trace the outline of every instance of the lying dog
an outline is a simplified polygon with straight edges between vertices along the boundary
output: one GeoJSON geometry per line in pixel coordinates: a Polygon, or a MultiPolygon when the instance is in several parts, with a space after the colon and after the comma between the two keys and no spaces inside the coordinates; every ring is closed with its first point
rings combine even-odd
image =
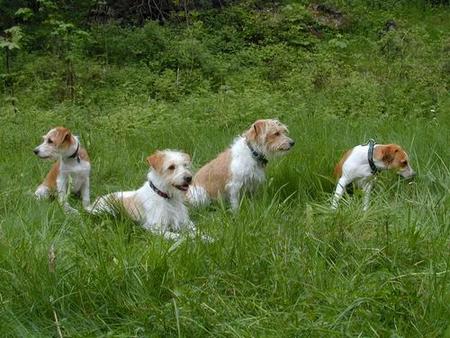
{"type": "Polygon", "coordinates": [[[168,239],[178,239],[181,232],[185,231],[190,235],[194,234],[196,230],[194,224],[190,221],[187,208],[184,204],[185,194],[192,180],[192,175],[190,171],[191,160],[189,155],[178,151],[165,150],[156,152],[147,158],[147,162],[152,169],[148,174],[148,179],[141,188],[135,191],[117,192],[97,198],[90,210],[94,214],[105,212],[114,214],[121,209],[125,211],[131,219],[141,224],[147,229],[157,234],[161,234],[168,239]]]}
{"type": "Polygon", "coordinates": [[[70,206],[67,201],[67,197],[69,184],[69,180],[72,180],[72,192],[81,195],[83,205],[86,209],[90,204],[89,177],[91,167],[88,155],[85,149],[81,147],[78,138],[72,135],[69,129],[62,127],[56,127],[48,132],[43,138],[43,143],[38,146],[34,149],[34,153],[41,159],[50,159],[56,161],[42,183],[40,184],[35,192],[35,196],[40,199],[49,197],[56,192],[59,201],[64,208],[66,212],[70,212],[77,213],[78,211],[70,206]]]}
{"type": "Polygon", "coordinates": [[[345,191],[348,184],[355,182],[359,188],[363,188],[364,196],[363,204],[366,211],[369,206],[370,193],[374,183],[374,175],[383,170],[395,170],[400,175],[405,178],[411,178],[416,175],[410,165],[407,153],[398,144],[377,144],[371,139],[366,145],[359,145],[347,151],[337,165],[335,169],[334,173],[338,181],[331,208],[336,209],[340,199],[345,191]]]}
{"type": "Polygon", "coordinates": [[[269,119],[256,121],[243,135],[236,138],[231,147],[220,154],[213,160],[201,168],[194,177],[193,184],[190,188],[188,194],[188,198],[191,203],[195,205],[199,205],[209,203],[210,199],[215,199],[223,197],[229,198],[233,210],[238,210],[240,198],[240,193],[242,189],[251,190],[261,183],[265,180],[265,169],[269,158],[286,152],[292,148],[295,143],[292,139],[287,136],[288,128],[277,120],[269,119]]]}

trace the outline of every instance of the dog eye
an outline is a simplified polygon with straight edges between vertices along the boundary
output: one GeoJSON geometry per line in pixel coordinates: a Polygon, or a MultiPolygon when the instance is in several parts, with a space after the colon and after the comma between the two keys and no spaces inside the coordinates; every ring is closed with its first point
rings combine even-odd
{"type": "Polygon", "coordinates": [[[175,169],[175,165],[171,164],[173,165],[171,165],[167,168],[170,170],[174,170],[175,169]]]}
{"type": "Polygon", "coordinates": [[[276,136],[280,136],[280,132],[277,132],[273,134],[276,136]]]}
{"type": "Polygon", "coordinates": [[[53,142],[50,138],[49,140],[48,138],[47,143],[52,144],[53,142]]]}

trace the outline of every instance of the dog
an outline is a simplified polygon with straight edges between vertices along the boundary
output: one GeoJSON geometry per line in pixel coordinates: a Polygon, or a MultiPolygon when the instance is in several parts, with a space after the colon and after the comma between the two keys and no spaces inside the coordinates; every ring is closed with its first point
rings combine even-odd
{"type": "Polygon", "coordinates": [[[294,146],[295,142],[287,136],[288,132],[287,127],[276,119],[261,119],[253,123],[249,129],[240,136],[236,138],[230,148],[221,153],[214,159],[201,168],[194,177],[193,183],[188,192],[188,199],[194,206],[208,204],[211,199],[226,198],[230,199],[232,211],[238,210],[240,201],[240,194],[242,190],[252,191],[265,180],[265,169],[269,159],[288,151],[294,146]]]}
{"type": "Polygon", "coordinates": [[[118,210],[123,210],[133,220],[143,225],[143,227],[157,234],[161,234],[167,239],[178,240],[182,231],[191,236],[195,234],[196,229],[189,217],[187,208],[184,204],[186,193],[192,181],[192,174],[190,170],[191,160],[188,154],[172,150],[157,151],[146,159],[151,169],[147,176],[147,180],[139,190],[113,193],[97,198],[90,209],[90,213],[97,214],[105,212],[116,215],[118,210]]]}
{"type": "Polygon", "coordinates": [[[374,183],[374,179],[377,173],[384,170],[394,170],[404,178],[408,179],[414,177],[415,173],[410,164],[408,155],[402,147],[396,144],[377,144],[372,139],[366,144],[357,146],[347,151],[336,166],[334,171],[334,175],[338,180],[334,196],[332,202],[332,209],[336,209],[340,199],[346,190],[346,186],[355,181],[357,187],[362,189],[364,194],[363,203],[364,210],[367,211],[369,206],[370,193],[374,183]]]}
{"type": "Polygon", "coordinates": [[[47,134],[43,136],[43,142],[33,150],[34,154],[43,159],[56,160],[44,180],[38,187],[35,192],[35,196],[39,199],[47,198],[56,194],[60,203],[66,212],[73,213],[78,213],[78,211],[70,206],[67,200],[68,189],[70,179],[72,182],[72,192],[81,196],[83,207],[86,208],[90,205],[90,193],[89,178],[91,166],[87,151],[81,146],[78,138],[72,134],[69,129],[62,127],[57,127],[50,130],[47,134]]]}

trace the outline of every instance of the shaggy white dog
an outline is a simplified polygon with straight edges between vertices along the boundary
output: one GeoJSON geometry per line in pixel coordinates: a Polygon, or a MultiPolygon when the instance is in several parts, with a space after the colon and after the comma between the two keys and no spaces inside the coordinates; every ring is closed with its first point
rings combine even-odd
{"type": "Polygon", "coordinates": [[[185,194],[192,180],[192,175],[190,169],[191,161],[189,155],[181,152],[170,150],[156,151],[156,152],[147,158],[147,162],[152,169],[148,174],[148,179],[141,188],[135,191],[116,192],[98,198],[93,204],[91,212],[95,214],[105,212],[116,214],[118,210],[122,209],[135,221],[140,223],[147,229],[157,234],[161,234],[168,239],[180,239],[180,233],[184,232],[191,236],[195,234],[196,230],[189,217],[187,208],[184,204],[185,194]]]}

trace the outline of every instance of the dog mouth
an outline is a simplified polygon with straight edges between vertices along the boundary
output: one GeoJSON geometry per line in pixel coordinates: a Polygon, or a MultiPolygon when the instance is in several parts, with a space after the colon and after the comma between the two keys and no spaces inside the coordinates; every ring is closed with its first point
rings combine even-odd
{"type": "Polygon", "coordinates": [[[37,154],[37,156],[41,159],[50,159],[50,156],[44,156],[37,154]]]}
{"type": "Polygon", "coordinates": [[[176,188],[181,191],[185,192],[189,189],[189,185],[188,183],[184,183],[181,185],[174,185],[175,187],[176,188]]]}
{"type": "Polygon", "coordinates": [[[282,147],[278,148],[278,151],[285,152],[287,152],[291,150],[292,148],[292,146],[288,146],[286,147],[282,147]]]}

